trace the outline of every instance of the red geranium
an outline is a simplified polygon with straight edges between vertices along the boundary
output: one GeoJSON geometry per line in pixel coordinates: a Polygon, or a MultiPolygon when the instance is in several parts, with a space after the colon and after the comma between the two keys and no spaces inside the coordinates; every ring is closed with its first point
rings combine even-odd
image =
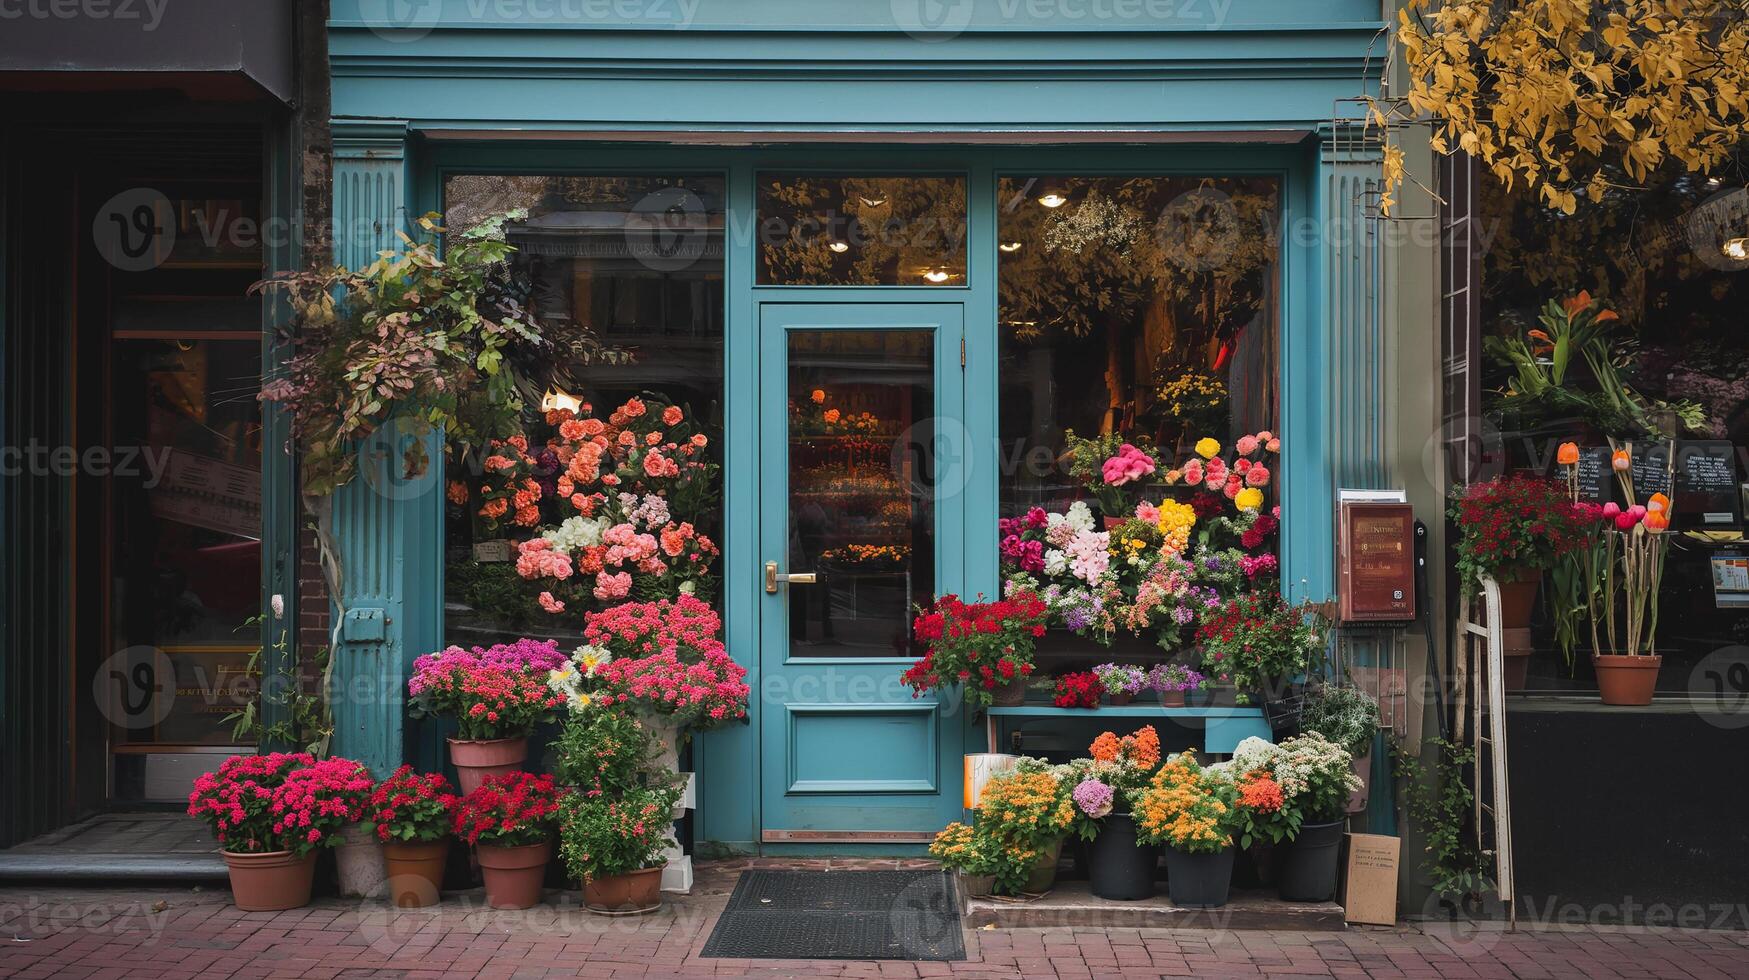
{"type": "Polygon", "coordinates": [[[1056,679],[1054,705],[1063,708],[1098,708],[1100,696],[1106,692],[1097,675],[1090,671],[1065,673],[1056,679]]]}
{"type": "Polygon", "coordinates": [[[520,771],[488,777],[480,787],[460,800],[454,813],[454,832],[468,843],[507,847],[537,844],[548,840],[553,831],[564,790],[557,787],[551,775],[536,775],[520,771]]]}
{"type": "Polygon", "coordinates": [[[931,607],[921,611],[914,621],[914,637],[925,649],[924,656],[902,674],[902,681],[914,689],[914,697],[936,687],[960,685],[967,704],[989,706],[997,686],[1024,680],[1033,672],[1034,641],[1045,633],[1046,604],[1031,592],[1021,591],[999,601],[966,603],[953,594],[940,596],[931,607]]]}
{"type": "Polygon", "coordinates": [[[275,792],[293,772],[314,763],[314,758],[306,752],[234,756],[225,760],[218,770],[197,776],[186,813],[207,822],[225,851],[236,853],[265,853],[289,849],[274,828],[276,821],[271,809],[275,792]]]}
{"type": "Polygon", "coordinates": [[[459,801],[445,778],[439,773],[419,774],[409,765],[403,765],[376,787],[369,799],[366,818],[376,822],[378,837],[385,842],[431,841],[441,839],[450,830],[451,816],[459,801]]]}
{"type": "Polygon", "coordinates": [[[1558,559],[1585,542],[1585,521],[1570,499],[1568,487],[1563,482],[1516,473],[1455,489],[1449,516],[1458,524],[1461,534],[1456,546],[1458,571],[1466,588],[1472,588],[1483,574],[1495,577],[1520,568],[1540,570],[1552,567],[1558,559]]]}

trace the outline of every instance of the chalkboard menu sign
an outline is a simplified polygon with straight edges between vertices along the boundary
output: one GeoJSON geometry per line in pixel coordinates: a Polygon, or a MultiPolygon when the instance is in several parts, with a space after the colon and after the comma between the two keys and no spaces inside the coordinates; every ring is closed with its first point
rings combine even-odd
{"type": "MultiPolygon", "coordinates": [[[[1673,511],[1679,517],[1686,515],[1698,518],[1691,523],[1717,526],[1741,524],[1735,445],[1722,439],[1636,444],[1631,469],[1636,495],[1641,503],[1654,492],[1673,496],[1673,511]],[[1668,456],[1674,447],[1674,492],[1670,486],[1672,469],[1668,456]]],[[[1577,467],[1580,499],[1598,503],[1620,499],[1611,465],[1611,449],[1605,446],[1583,448],[1577,467]]]]}

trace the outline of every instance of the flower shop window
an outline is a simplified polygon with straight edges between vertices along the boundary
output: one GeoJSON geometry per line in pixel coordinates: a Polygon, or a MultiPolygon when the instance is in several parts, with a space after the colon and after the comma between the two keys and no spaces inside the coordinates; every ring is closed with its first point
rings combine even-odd
{"type": "Polygon", "coordinates": [[[1052,626],[1100,640],[1134,636],[1154,654],[1190,645],[1199,609],[1244,593],[1276,587],[1279,512],[1273,475],[1279,460],[1280,359],[1279,180],[1273,177],[1007,176],[998,182],[1001,565],[1006,583],[1038,587],[1052,608],[1052,626]]]}
{"type": "Polygon", "coordinates": [[[758,283],[762,285],[962,287],[966,285],[966,180],[956,176],[838,176],[807,174],[760,173],[757,183],[758,283]]]}
{"type": "Polygon", "coordinates": [[[552,349],[544,363],[522,366],[538,382],[525,392],[524,432],[449,463],[446,491],[445,641],[466,647],[512,641],[527,634],[555,638],[565,650],[580,641],[584,614],[629,601],[691,593],[716,604],[721,491],[720,447],[724,330],[724,180],[716,175],[642,176],[455,175],[445,181],[446,223],[452,235],[482,219],[517,209],[525,214],[507,226],[514,290],[541,325],[552,349]]]}

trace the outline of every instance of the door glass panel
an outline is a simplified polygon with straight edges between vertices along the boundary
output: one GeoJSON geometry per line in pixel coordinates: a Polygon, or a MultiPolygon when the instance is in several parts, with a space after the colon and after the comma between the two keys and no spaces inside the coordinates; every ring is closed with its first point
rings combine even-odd
{"type": "Polygon", "coordinates": [[[833,176],[766,173],[758,178],[759,284],[825,286],[966,286],[966,199],[964,178],[948,176],[833,176]]]}
{"type": "Polygon", "coordinates": [[[912,657],[910,624],[914,604],[928,601],[935,592],[935,462],[933,451],[936,420],[933,331],[900,330],[795,330],[788,333],[788,573],[815,573],[813,584],[794,583],[789,589],[792,657],[912,657]]]}

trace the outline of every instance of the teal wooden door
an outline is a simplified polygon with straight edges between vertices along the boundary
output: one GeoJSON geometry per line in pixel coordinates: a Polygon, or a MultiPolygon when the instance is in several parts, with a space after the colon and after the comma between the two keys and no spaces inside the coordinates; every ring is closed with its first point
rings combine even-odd
{"type": "Polygon", "coordinates": [[[964,581],[963,526],[969,451],[964,433],[963,308],[957,303],[765,304],[760,307],[760,475],[759,512],[761,768],[762,842],[775,844],[920,843],[960,813],[963,724],[959,703],[912,697],[899,675],[919,655],[909,638],[912,608],[964,581]]]}

